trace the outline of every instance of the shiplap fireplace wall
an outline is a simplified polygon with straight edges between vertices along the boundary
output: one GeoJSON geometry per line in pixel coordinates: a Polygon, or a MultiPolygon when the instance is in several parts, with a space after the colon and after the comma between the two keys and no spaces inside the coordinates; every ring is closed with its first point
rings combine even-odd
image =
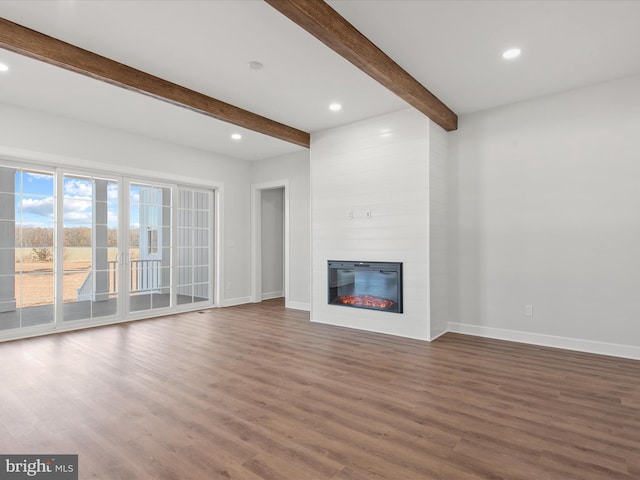
{"type": "Polygon", "coordinates": [[[312,300],[311,317],[313,321],[426,340],[434,339],[447,330],[446,222],[447,197],[446,184],[447,133],[414,109],[408,109],[311,135],[312,254],[312,300]],[[355,260],[375,262],[403,262],[404,310],[402,314],[365,310],[341,308],[327,303],[327,260],[355,260]]]}

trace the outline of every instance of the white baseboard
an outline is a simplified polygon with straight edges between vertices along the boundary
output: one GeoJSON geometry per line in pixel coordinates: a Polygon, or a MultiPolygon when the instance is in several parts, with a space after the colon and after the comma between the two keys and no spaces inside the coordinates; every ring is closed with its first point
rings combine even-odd
{"type": "Polygon", "coordinates": [[[228,299],[224,299],[222,303],[221,304],[222,307],[226,307],[251,303],[251,299],[250,295],[245,297],[240,297],[228,299]]]}
{"type": "Polygon", "coordinates": [[[276,298],[280,298],[284,296],[284,292],[282,291],[279,291],[275,292],[263,293],[261,297],[262,299],[263,300],[267,300],[276,298]]]}
{"type": "Polygon", "coordinates": [[[467,324],[449,322],[448,327],[448,331],[454,333],[458,333],[490,338],[537,345],[611,356],[640,360],[640,347],[635,346],[610,343],[533,333],[467,324]]]}
{"type": "Polygon", "coordinates": [[[298,302],[289,301],[285,303],[285,308],[287,308],[306,311],[310,311],[311,309],[310,303],[298,302]]]}

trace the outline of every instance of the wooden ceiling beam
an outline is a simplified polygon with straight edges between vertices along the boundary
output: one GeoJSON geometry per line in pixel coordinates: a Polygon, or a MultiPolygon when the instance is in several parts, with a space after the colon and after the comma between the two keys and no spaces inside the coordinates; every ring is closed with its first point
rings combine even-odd
{"type": "Polygon", "coordinates": [[[457,130],[458,116],[440,100],[402,68],[323,0],[264,0],[270,5],[384,86],[448,131],[457,130]]]}
{"type": "Polygon", "coordinates": [[[17,24],[0,17],[0,47],[104,82],[158,99],[238,126],[308,148],[310,144],[310,134],[224,102],[128,66],[17,24]]]}

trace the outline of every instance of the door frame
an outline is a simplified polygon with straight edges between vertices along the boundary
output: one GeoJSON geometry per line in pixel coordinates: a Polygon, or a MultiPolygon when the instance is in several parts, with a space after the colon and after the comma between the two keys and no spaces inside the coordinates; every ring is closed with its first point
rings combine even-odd
{"type": "Polygon", "coordinates": [[[261,209],[262,191],[283,188],[284,204],[284,287],[285,308],[289,303],[289,281],[290,275],[289,268],[290,250],[289,203],[289,179],[254,184],[251,185],[251,303],[258,303],[262,301],[262,255],[261,250],[262,246],[261,231],[261,209]]]}

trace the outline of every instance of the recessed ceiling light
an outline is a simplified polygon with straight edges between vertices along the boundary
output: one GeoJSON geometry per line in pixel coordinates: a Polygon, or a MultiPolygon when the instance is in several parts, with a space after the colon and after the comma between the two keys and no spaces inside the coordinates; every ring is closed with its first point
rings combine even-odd
{"type": "Polygon", "coordinates": [[[337,112],[341,110],[342,108],[341,104],[337,103],[333,103],[329,105],[329,109],[334,112],[337,112]]]}
{"type": "Polygon", "coordinates": [[[232,139],[235,140],[240,140],[242,137],[242,135],[238,133],[233,133],[231,136],[232,139]]]}
{"type": "Polygon", "coordinates": [[[255,70],[259,70],[263,68],[264,66],[261,62],[255,61],[250,61],[248,64],[249,68],[255,70]]]}
{"type": "Polygon", "coordinates": [[[522,51],[518,48],[513,48],[505,51],[501,56],[505,59],[513,59],[519,57],[522,51]]]}
{"type": "Polygon", "coordinates": [[[8,71],[9,69],[9,68],[6,64],[0,63],[0,71],[8,71]]]}

